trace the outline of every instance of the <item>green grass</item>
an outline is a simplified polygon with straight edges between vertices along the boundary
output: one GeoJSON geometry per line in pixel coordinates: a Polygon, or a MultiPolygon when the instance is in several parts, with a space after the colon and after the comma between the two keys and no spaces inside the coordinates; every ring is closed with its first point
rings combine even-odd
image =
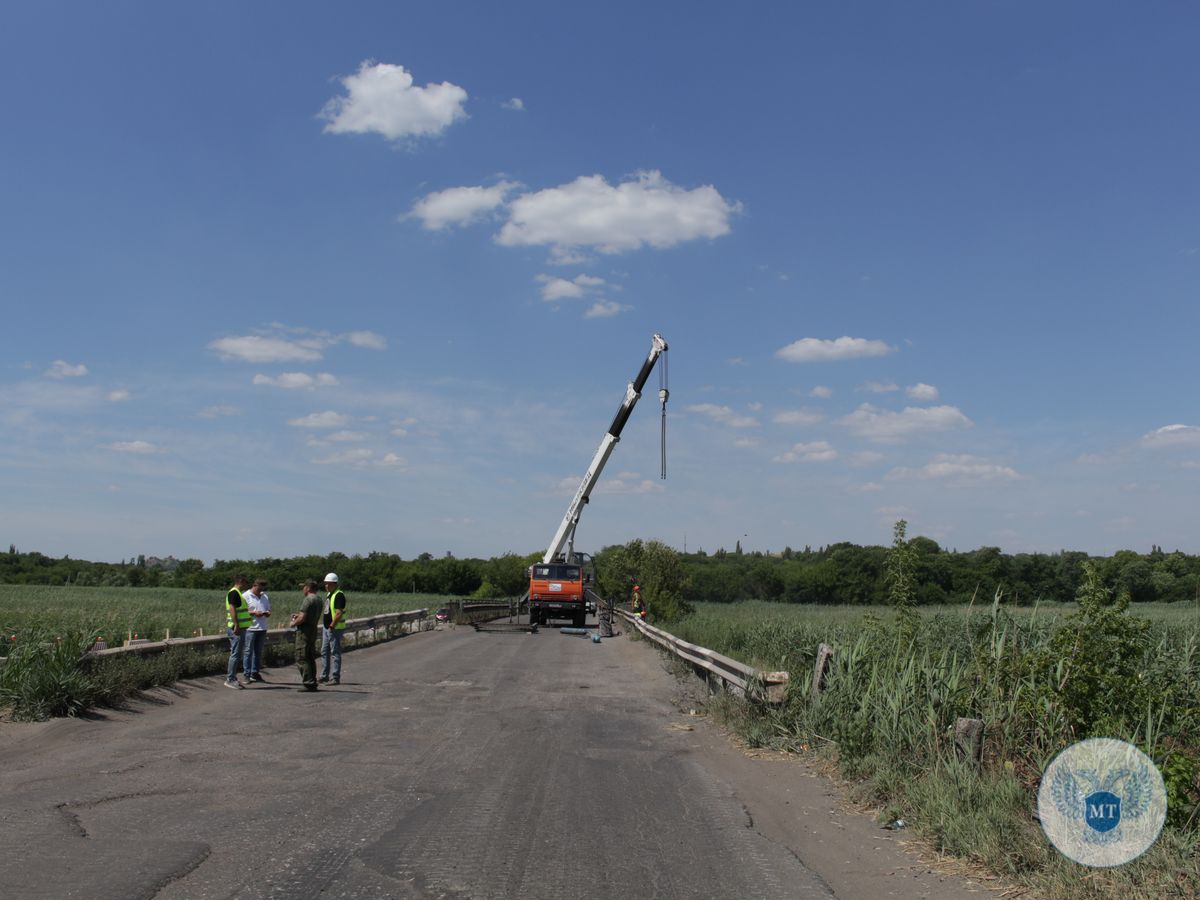
{"type": "MultiPolygon", "coordinates": [[[[0,710],[13,720],[38,720],[58,716],[77,715],[95,706],[116,706],[138,691],[184,679],[223,672],[228,658],[228,648],[198,650],[175,648],[149,655],[122,654],[101,659],[83,656],[98,638],[115,647],[131,636],[157,641],[169,635],[174,638],[225,634],[224,591],[152,588],[0,585],[0,655],[9,657],[0,671],[0,710]]],[[[419,594],[350,594],[348,610],[350,618],[444,606],[454,597],[419,594]]],[[[272,598],[272,628],[287,627],[288,613],[300,607],[300,590],[278,591],[272,598]]],[[[290,665],[293,660],[293,647],[286,642],[266,646],[268,666],[290,665]]],[[[365,631],[350,647],[359,646],[367,640],[365,631]]]]}
{"type": "MultiPolygon", "coordinates": [[[[151,640],[163,640],[168,630],[173,638],[225,633],[224,591],[189,589],[17,585],[0,585],[0,635],[7,644],[29,629],[48,630],[51,634],[80,632],[105,641],[111,646],[118,645],[132,634],[151,640]]],[[[435,609],[448,603],[449,597],[424,594],[359,594],[348,590],[348,615],[352,618],[423,608],[435,609]]],[[[271,628],[287,627],[287,614],[299,608],[301,593],[299,588],[269,592],[272,608],[271,628]]]]}
{"type": "Polygon", "coordinates": [[[793,681],[784,707],[719,707],[750,744],[818,753],[856,784],[855,793],[890,818],[903,818],[941,851],[973,860],[1050,897],[1200,897],[1200,616],[1192,604],[1137,606],[1125,612],[1097,587],[1096,603],[1009,608],[999,604],[923,609],[914,637],[905,636],[888,608],[789,606],[766,604],[703,605],[671,629],[679,637],[726,654],[761,669],[790,671],[793,681]],[[1031,817],[1041,773],[1056,753],[1074,741],[1093,736],[1120,737],[1144,749],[1161,768],[1169,793],[1168,823],[1159,842],[1142,860],[1108,871],[1089,871],[1055,854],[1031,817]],[[982,718],[987,727],[982,766],[960,761],[951,736],[955,718],[982,718]],[[815,702],[808,696],[818,643],[836,648],[827,690],[815,702]]]}

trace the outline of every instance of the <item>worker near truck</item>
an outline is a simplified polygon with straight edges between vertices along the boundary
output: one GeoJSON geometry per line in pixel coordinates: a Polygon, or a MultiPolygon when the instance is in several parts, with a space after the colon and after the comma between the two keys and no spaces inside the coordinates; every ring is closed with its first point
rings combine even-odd
{"type": "Polygon", "coordinates": [[[340,684],[342,649],[342,638],[346,624],[346,598],[339,586],[338,574],[330,572],[325,576],[324,585],[327,595],[327,603],[324,615],[324,628],[321,653],[322,657],[322,674],[318,681],[324,683],[340,684]]]}

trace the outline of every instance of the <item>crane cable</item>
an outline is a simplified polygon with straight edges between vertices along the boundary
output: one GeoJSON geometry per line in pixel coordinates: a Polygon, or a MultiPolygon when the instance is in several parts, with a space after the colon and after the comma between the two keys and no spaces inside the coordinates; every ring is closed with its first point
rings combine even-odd
{"type": "Polygon", "coordinates": [[[661,425],[660,442],[661,470],[660,479],[666,479],[666,405],[669,397],[668,382],[668,360],[667,351],[663,350],[661,357],[661,364],[659,372],[659,396],[661,407],[661,425]]]}

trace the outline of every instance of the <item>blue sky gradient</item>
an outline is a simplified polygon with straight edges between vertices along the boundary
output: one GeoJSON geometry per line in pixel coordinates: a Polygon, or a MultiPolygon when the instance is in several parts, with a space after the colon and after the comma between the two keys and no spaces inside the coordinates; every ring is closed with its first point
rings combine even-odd
{"type": "Polygon", "coordinates": [[[487,556],[544,549],[655,331],[671,342],[668,480],[658,480],[658,407],[650,395],[637,408],[579,528],[581,550],[651,536],[688,550],[888,542],[895,519],[951,548],[1200,550],[1195,524],[1200,476],[1200,420],[1193,397],[1200,276],[1200,180],[1197,175],[1200,13],[1193,4],[993,3],[724,4],[396,3],[105,3],[9,3],[0,13],[0,75],[7,116],[0,138],[0,300],[11,344],[0,365],[0,498],[11,542],[25,550],[111,560],[142,554],[230,558],[380,551],[487,556]]]}

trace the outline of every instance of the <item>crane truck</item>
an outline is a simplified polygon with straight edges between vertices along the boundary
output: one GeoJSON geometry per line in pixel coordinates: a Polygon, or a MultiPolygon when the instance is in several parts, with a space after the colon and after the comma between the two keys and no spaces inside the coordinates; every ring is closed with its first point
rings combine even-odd
{"type": "MultiPolygon", "coordinates": [[[[545,624],[551,619],[570,619],[575,627],[584,626],[588,608],[587,585],[592,579],[590,557],[574,550],[574,538],[580,515],[590,496],[656,363],[669,349],[661,334],[653,334],[650,350],[634,380],[627,385],[624,398],[604,436],[542,560],[529,568],[529,591],[528,595],[530,622],[534,626],[545,624]]],[[[665,357],[660,372],[659,398],[662,412],[663,458],[662,478],[665,477],[665,413],[668,395],[665,357]]]]}

